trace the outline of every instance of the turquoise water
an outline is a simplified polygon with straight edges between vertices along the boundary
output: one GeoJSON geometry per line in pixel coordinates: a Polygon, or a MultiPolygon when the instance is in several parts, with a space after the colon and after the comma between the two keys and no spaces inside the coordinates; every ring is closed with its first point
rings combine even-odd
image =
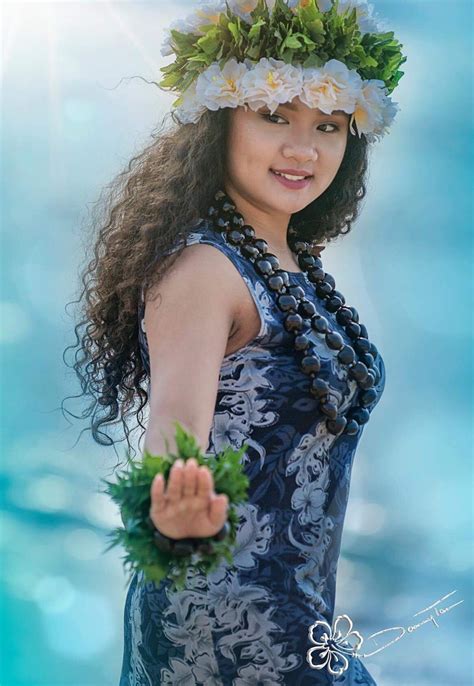
{"type": "MultiPolygon", "coordinates": [[[[125,578],[119,549],[103,554],[110,529],[121,524],[115,506],[99,493],[101,478],[109,477],[117,458],[112,450],[94,445],[86,433],[75,446],[82,423],[69,425],[58,410],[62,397],[77,392],[75,380],[60,359],[65,346],[73,342],[72,321],[64,305],[74,297],[89,207],[101,189],[146,140],[173,99],[138,80],[118,82],[135,74],[155,79],[164,60],[159,53],[163,27],[191,3],[158,2],[19,2],[3,4],[4,77],[2,119],[2,224],[3,232],[1,486],[1,651],[0,682],[2,686],[116,686],[121,662],[125,578]]],[[[373,415],[357,452],[340,561],[336,612],[347,613],[364,636],[387,627],[415,624],[414,614],[454,590],[458,591],[441,605],[465,600],[434,624],[427,624],[364,662],[381,686],[468,686],[473,680],[469,660],[470,608],[472,451],[472,166],[471,7],[469,2],[377,2],[375,4],[402,42],[407,56],[406,73],[393,97],[402,107],[390,134],[373,151],[368,194],[363,211],[350,234],[324,251],[325,266],[350,304],[355,305],[386,360],[387,384],[383,399],[373,415]]]]}

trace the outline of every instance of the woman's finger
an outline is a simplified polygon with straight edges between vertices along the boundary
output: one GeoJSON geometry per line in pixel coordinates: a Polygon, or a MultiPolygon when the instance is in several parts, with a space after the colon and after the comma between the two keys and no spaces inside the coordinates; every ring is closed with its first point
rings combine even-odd
{"type": "Polygon", "coordinates": [[[196,495],[197,485],[197,461],[193,458],[189,458],[186,462],[184,470],[183,481],[183,493],[184,497],[193,497],[196,495]]]}
{"type": "Polygon", "coordinates": [[[183,461],[180,457],[172,466],[170,472],[167,486],[166,495],[168,501],[174,504],[182,498],[183,470],[183,461]]]}
{"type": "Polygon", "coordinates": [[[152,482],[151,489],[151,507],[154,512],[160,512],[164,510],[166,506],[166,500],[164,494],[164,478],[162,474],[157,474],[154,478],[152,482]]]}
{"type": "Polygon", "coordinates": [[[198,474],[198,482],[197,495],[200,497],[204,497],[209,496],[212,489],[213,481],[212,476],[207,467],[203,465],[199,467],[198,474]]]}
{"type": "Polygon", "coordinates": [[[220,494],[214,498],[210,501],[208,513],[209,519],[214,526],[219,526],[225,517],[228,505],[228,498],[226,494],[220,494]]]}

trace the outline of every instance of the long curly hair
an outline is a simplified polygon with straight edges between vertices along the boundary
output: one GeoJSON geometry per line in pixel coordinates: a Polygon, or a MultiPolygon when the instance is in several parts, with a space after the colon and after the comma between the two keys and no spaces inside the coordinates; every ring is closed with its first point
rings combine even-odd
{"type": "MultiPolygon", "coordinates": [[[[89,429],[96,443],[109,446],[126,439],[129,455],[136,455],[130,437],[131,431],[141,427],[140,441],[146,429],[143,419],[148,400],[148,375],[141,358],[138,339],[138,308],[141,291],[157,284],[173,262],[163,259],[164,254],[182,241],[195,222],[204,217],[216,191],[224,186],[230,108],[214,111],[206,110],[197,124],[182,124],[171,111],[172,125],[166,128],[166,114],[160,129],[151,132],[151,142],[127,164],[102,191],[93,205],[90,232],[84,242],[85,265],[80,274],[78,299],[71,302],[79,306],[74,329],[76,340],[64,350],[63,361],[74,370],[81,386],[81,394],[64,398],[61,407],[64,415],[64,399],[89,397],[90,401],[80,415],[65,411],[76,418],[88,419],[88,425],[82,432],[89,429]],[[123,439],[115,440],[102,429],[118,424],[123,430],[123,439]],[[65,357],[70,349],[75,350],[73,362],[69,365],[65,357]],[[130,428],[129,419],[135,419],[135,427],[130,428]]],[[[331,240],[350,231],[366,192],[368,161],[368,146],[366,137],[348,133],[345,154],[335,178],[323,194],[302,210],[292,215],[290,223],[297,231],[297,237],[312,243],[331,240]]],[[[174,253],[176,259],[184,246],[174,253]]]]}

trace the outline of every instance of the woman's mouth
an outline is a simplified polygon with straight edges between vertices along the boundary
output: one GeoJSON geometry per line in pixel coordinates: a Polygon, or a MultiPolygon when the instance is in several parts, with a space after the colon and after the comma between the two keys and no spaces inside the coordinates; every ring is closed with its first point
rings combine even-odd
{"type": "Polygon", "coordinates": [[[280,182],[284,186],[288,188],[295,189],[299,189],[303,188],[307,186],[312,182],[313,176],[298,178],[296,178],[292,175],[285,175],[276,172],[271,168],[270,171],[276,180],[280,182]],[[290,178],[287,177],[290,176],[290,178]]]}

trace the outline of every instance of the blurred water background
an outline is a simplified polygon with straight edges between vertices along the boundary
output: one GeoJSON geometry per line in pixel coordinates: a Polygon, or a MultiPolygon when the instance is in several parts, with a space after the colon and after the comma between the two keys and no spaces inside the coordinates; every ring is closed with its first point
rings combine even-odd
{"type": "MultiPolygon", "coordinates": [[[[4,2],[2,6],[2,261],[1,334],[2,338],[1,505],[1,686],[117,686],[121,663],[126,581],[118,548],[103,555],[110,529],[121,524],[116,508],[101,492],[100,478],[110,478],[117,458],[112,449],[96,446],[86,432],[76,444],[83,423],[68,424],[58,408],[63,397],[79,391],[71,371],[61,361],[65,346],[74,342],[73,322],[64,305],[76,297],[84,228],[101,188],[140,150],[174,98],[139,80],[119,80],[135,75],[157,80],[158,68],[170,60],[159,55],[165,25],[191,8],[191,1],[157,2],[4,2]]],[[[373,150],[368,194],[363,211],[349,235],[324,251],[325,265],[350,303],[355,306],[386,361],[387,381],[384,396],[365,431],[356,456],[339,568],[336,613],[347,613],[364,637],[384,628],[410,625],[427,616],[414,614],[455,590],[439,607],[464,600],[435,622],[429,622],[364,662],[380,686],[469,686],[472,682],[472,428],[472,233],[472,4],[467,1],[378,0],[376,7],[404,45],[406,73],[393,97],[402,107],[389,135],[373,150]]]]}

